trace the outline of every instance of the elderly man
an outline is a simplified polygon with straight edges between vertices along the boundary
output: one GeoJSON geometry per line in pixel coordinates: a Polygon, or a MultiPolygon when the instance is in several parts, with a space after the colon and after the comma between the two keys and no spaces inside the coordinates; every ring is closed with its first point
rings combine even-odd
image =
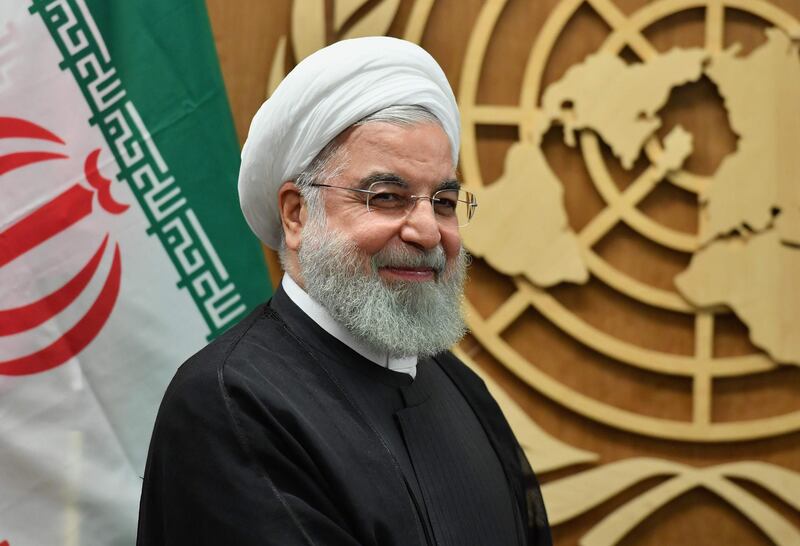
{"type": "Polygon", "coordinates": [[[467,260],[458,235],[475,211],[476,201],[455,179],[459,142],[459,117],[453,94],[441,69],[429,55],[413,44],[387,37],[341,41],[303,60],[255,115],[243,152],[239,186],[242,209],[251,227],[263,242],[279,250],[286,275],[271,301],[190,359],[177,373],[164,398],[153,435],[142,494],[138,545],[149,545],[511,545],[551,543],[539,487],[505,419],[479,379],[446,350],[464,334],[460,305],[467,260]]]}

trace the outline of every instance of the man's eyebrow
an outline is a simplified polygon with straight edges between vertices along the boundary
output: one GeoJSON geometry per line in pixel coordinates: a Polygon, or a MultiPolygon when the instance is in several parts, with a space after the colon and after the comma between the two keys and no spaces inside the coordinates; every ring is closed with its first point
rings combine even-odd
{"type": "MultiPolygon", "coordinates": [[[[361,189],[366,189],[373,184],[377,182],[394,184],[403,188],[407,188],[411,185],[405,179],[395,173],[385,172],[377,172],[369,175],[360,180],[357,187],[361,189]]],[[[438,184],[434,191],[447,190],[457,190],[461,188],[461,182],[456,179],[447,179],[438,184]]]]}
{"type": "Polygon", "coordinates": [[[373,173],[360,180],[357,188],[366,189],[371,185],[377,182],[389,183],[398,185],[402,187],[408,187],[409,185],[407,181],[395,173],[383,172],[376,173],[373,173]]]}
{"type": "Polygon", "coordinates": [[[461,182],[456,179],[450,179],[442,182],[437,186],[436,191],[443,190],[457,190],[461,188],[461,182]]]}

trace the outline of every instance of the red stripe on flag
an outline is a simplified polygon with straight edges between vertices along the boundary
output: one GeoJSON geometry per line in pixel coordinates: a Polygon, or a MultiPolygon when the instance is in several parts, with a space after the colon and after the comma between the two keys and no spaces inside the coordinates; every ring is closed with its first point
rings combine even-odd
{"type": "Polygon", "coordinates": [[[70,280],[59,289],[35,302],[27,305],[0,311],[0,336],[12,335],[32,328],[44,322],[60,312],[76,299],[88,284],[96,271],[108,241],[107,235],[95,253],[80,271],[70,280]]]}
{"type": "Polygon", "coordinates": [[[47,152],[19,152],[17,153],[7,154],[0,157],[0,175],[36,162],[66,158],[69,157],[63,154],[47,152]]]}
{"type": "Polygon", "coordinates": [[[0,267],[6,264],[90,214],[92,209],[92,198],[93,192],[79,185],[75,184],[60,195],[0,233],[0,267]]]}
{"type": "Polygon", "coordinates": [[[105,283],[98,297],[87,312],[71,329],[50,345],[35,353],[11,360],[5,361],[0,361],[0,375],[26,375],[45,371],[60,365],[81,351],[94,339],[110,316],[119,293],[121,274],[121,262],[119,248],[116,244],[113,262],[105,283]]]}
{"type": "Polygon", "coordinates": [[[0,117],[0,138],[28,138],[42,140],[46,140],[63,144],[65,143],[61,138],[44,128],[32,122],[23,119],[11,117],[0,117]]]}

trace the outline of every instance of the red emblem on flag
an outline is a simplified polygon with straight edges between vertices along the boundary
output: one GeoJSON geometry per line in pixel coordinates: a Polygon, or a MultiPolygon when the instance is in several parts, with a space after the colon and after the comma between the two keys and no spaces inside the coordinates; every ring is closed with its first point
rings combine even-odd
{"type": "MultiPolygon", "coordinates": [[[[5,266],[92,213],[95,199],[104,211],[117,215],[128,209],[128,205],[121,204],[112,197],[110,190],[111,181],[101,175],[97,165],[101,149],[97,149],[88,154],[84,163],[84,177],[89,189],[80,181],[0,232],[0,269],[5,266]]],[[[25,375],[45,371],[62,364],[81,351],[96,337],[110,316],[119,294],[121,275],[121,262],[119,244],[114,244],[113,261],[98,296],[83,316],[57,339],[45,347],[26,355],[8,360],[0,360],[0,375],[25,375]]],[[[109,233],[105,237],[92,256],[75,275],[56,290],[32,302],[14,308],[0,309],[0,336],[8,336],[34,329],[54,317],[77,299],[95,275],[108,244],[109,233]]],[[[0,139],[21,138],[65,144],[61,138],[39,125],[18,118],[0,117],[0,139]]],[[[0,175],[40,162],[68,158],[65,154],[41,151],[23,151],[0,156],[0,175]]]]}

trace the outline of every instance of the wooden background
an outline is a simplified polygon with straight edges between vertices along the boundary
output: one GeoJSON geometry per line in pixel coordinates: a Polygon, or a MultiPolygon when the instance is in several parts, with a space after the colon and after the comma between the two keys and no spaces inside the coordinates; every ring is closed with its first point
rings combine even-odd
{"type": "MultiPolygon", "coordinates": [[[[599,454],[599,462],[568,467],[539,475],[546,484],[597,466],[636,457],[653,457],[701,468],[736,461],[759,461],[800,472],[800,434],[796,431],[771,438],[722,443],[678,441],[626,432],[566,409],[513,375],[474,338],[469,336],[460,347],[494,378],[545,432],[575,447],[599,454]]],[[[505,340],[557,381],[609,405],[660,418],[691,420],[692,385],[686,378],[656,374],[620,364],[587,349],[530,309],[504,336],[505,340]]],[[[291,0],[206,0],[240,142],[244,141],[249,121],[266,96],[275,51],[282,37],[292,37],[292,4],[291,0]]],[[[585,286],[559,285],[549,292],[573,313],[608,334],[632,344],[668,354],[692,355],[695,334],[692,317],[644,305],[593,279],[585,286]]],[[[770,544],[770,539],[736,509],[705,489],[695,488],[652,514],[622,540],[621,545],[692,544],[770,544]]],[[[511,106],[519,101],[523,67],[538,32],[560,0],[510,0],[503,10],[489,46],[477,98],[483,103],[511,106]]],[[[694,152],[685,167],[698,174],[712,174],[725,156],[735,151],[737,138],[728,123],[724,105],[713,83],[706,78],[675,90],[661,116],[667,125],[679,122],[694,135],[694,152]]],[[[800,410],[800,367],[782,366],[770,372],[714,381],[712,412],[716,421],[740,421],[800,410]]],[[[620,223],[594,249],[604,260],[641,281],[674,291],[673,277],[687,266],[692,256],[659,246],[620,223]]],[[[420,42],[440,62],[458,96],[465,51],[484,2],[477,0],[435,1],[420,42]]],[[[571,227],[577,231],[601,210],[603,203],[594,190],[579,150],[565,146],[560,129],[550,129],[542,145],[552,169],[565,184],[565,203],[571,227]]],[[[610,29],[588,4],[578,10],[554,47],[545,71],[544,86],[561,78],[565,70],[599,48],[610,29]]],[[[663,225],[690,233],[697,232],[698,205],[695,195],[665,183],[638,207],[663,225]]],[[[644,34],[658,50],[704,45],[703,10],[701,6],[661,20],[644,34]]],[[[604,503],[553,528],[556,544],[576,544],[592,527],[625,503],[665,480],[657,476],[628,489],[604,503]]],[[[501,175],[506,151],[519,137],[516,127],[486,125],[478,128],[478,154],[483,180],[495,180],[501,175]]],[[[468,287],[468,299],[477,310],[494,309],[511,293],[510,280],[476,259],[468,287]]],[[[760,352],[748,340],[746,327],[731,313],[717,317],[713,356],[728,356],[760,352]]],[[[726,10],[724,44],[740,43],[745,53],[762,44],[767,23],[739,10],[726,10]]],[[[794,527],[800,529],[800,511],[771,492],[742,479],[736,483],[776,511],[794,527]]],[[[333,31],[333,0],[326,1],[326,42],[335,41],[381,2],[367,1],[339,31],[333,31]]],[[[386,34],[402,37],[415,1],[403,0],[386,34]]],[[[631,177],[604,148],[608,167],[622,188],[631,177]]],[[[625,15],[653,2],[645,0],[613,0],[625,15]]],[[[768,0],[799,20],[800,0],[768,0]]],[[[287,69],[296,62],[291,47],[283,60],[287,69]]],[[[273,283],[280,276],[271,255],[273,283]]]]}

